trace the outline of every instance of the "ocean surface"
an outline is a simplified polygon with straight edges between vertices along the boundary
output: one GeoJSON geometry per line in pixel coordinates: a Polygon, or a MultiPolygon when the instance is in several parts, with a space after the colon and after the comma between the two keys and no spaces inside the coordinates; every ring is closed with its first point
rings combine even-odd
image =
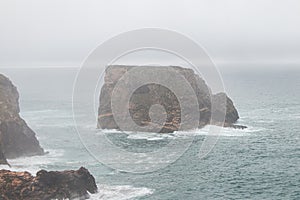
{"type": "MultiPolygon", "coordinates": [[[[39,169],[54,170],[76,169],[82,166],[87,167],[95,177],[99,188],[99,193],[91,195],[91,199],[110,199],[114,200],[137,199],[148,199],[152,200],[163,199],[196,199],[300,199],[300,70],[284,70],[270,71],[266,70],[230,71],[221,71],[227,93],[232,99],[239,112],[240,117],[239,124],[246,125],[248,129],[238,130],[223,127],[217,144],[207,157],[200,160],[197,156],[200,147],[207,134],[208,127],[190,132],[182,133],[186,137],[193,137],[193,142],[189,149],[175,162],[165,168],[152,172],[139,174],[125,172],[108,167],[98,161],[86,149],[77,133],[72,114],[72,95],[73,85],[78,68],[11,69],[0,68],[0,73],[4,74],[10,78],[17,87],[20,94],[21,115],[36,133],[41,145],[50,154],[39,156],[9,160],[12,166],[11,170],[21,171],[26,170],[35,174],[39,169]]],[[[96,130],[96,119],[80,128],[87,130],[90,134],[89,146],[97,146],[97,137],[105,132],[121,147],[134,151],[133,147],[149,151],[164,145],[177,134],[170,134],[165,135],[140,133],[136,134],[96,130]]],[[[100,152],[109,155],[103,148],[100,152]]],[[[121,163],[127,161],[120,158],[121,163]]],[[[83,113],[82,119],[86,118],[83,113]]]]}

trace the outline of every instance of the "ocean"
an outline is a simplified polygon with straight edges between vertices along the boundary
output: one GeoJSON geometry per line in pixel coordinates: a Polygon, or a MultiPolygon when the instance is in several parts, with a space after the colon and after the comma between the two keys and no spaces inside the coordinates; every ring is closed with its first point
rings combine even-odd
{"type": "MultiPolygon", "coordinates": [[[[39,169],[56,170],[77,169],[81,166],[86,167],[95,176],[99,189],[99,193],[91,195],[91,199],[110,199],[114,200],[137,199],[148,199],[152,200],[163,199],[196,199],[300,199],[300,70],[257,70],[221,71],[222,76],[227,93],[233,101],[240,114],[239,124],[246,125],[247,129],[242,130],[227,128],[222,128],[218,142],[212,151],[203,160],[197,157],[200,146],[207,134],[208,127],[198,130],[180,133],[186,137],[193,137],[193,142],[184,154],[175,162],[166,167],[153,172],[143,173],[130,173],[108,167],[94,158],[81,141],[73,119],[72,104],[72,97],[73,85],[78,68],[0,68],[0,72],[10,78],[17,87],[20,94],[21,115],[35,132],[41,145],[49,154],[41,156],[13,159],[9,161],[12,166],[11,170],[21,171],[25,170],[35,174],[39,169]]],[[[135,146],[139,150],[150,151],[165,145],[172,137],[176,137],[176,133],[168,134],[123,133],[112,130],[96,130],[96,119],[80,127],[91,133],[88,146],[97,147],[97,137],[101,134],[106,133],[122,148],[134,151],[135,146]]],[[[101,153],[109,155],[104,148],[101,153]]],[[[83,106],[82,119],[85,119],[83,106]]],[[[120,158],[121,163],[127,161],[120,158]]]]}

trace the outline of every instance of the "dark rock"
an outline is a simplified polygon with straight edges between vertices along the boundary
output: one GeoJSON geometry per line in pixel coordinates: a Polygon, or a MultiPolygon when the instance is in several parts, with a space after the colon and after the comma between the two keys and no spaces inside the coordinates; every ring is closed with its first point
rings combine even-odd
{"type": "MultiPolygon", "coordinates": [[[[225,122],[223,123],[228,124],[232,124],[236,122],[239,118],[238,112],[237,111],[233,104],[232,100],[224,93],[217,93],[219,94],[212,95],[212,100],[215,104],[225,106],[225,105],[221,105],[225,103],[226,103],[226,109],[225,122]],[[226,101],[222,101],[222,99],[226,99],[226,101]]],[[[222,111],[216,110],[213,112],[220,112],[222,111]]],[[[211,123],[216,123],[214,122],[213,122],[211,123]]]]}
{"type": "Polygon", "coordinates": [[[236,129],[246,129],[247,127],[247,126],[235,124],[225,124],[224,127],[228,127],[236,129]]]}
{"type": "Polygon", "coordinates": [[[98,189],[94,178],[87,169],[82,167],[78,170],[56,171],[48,171],[42,170],[38,172],[35,177],[27,172],[15,172],[7,170],[0,170],[0,199],[9,200],[45,200],[56,199],[60,200],[65,199],[88,199],[89,197],[88,192],[92,193],[96,193],[98,189]]]}
{"type": "MultiPolygon", "coordinates": [[[[182,124],[180,122],[188,122],[192,124],[198,124],[198,129],[208,124],[212,124],[224,126],[232,126],[239,118],[238,112],[234,106],[232,100],[224,93],[212,94],[210,89],[202,78],[195,74],[193,70],[191,69],[174,66],[171,68],[173,69],[187,80],[196,95],[198,103],[198,112],[197,116],[193,116],[190,114],[182,116],[179,102],[177,98],[181,98],[181,101],[188,105],[188,109],[194,109],[195,105],[190,101],[191,97],[190,96],[178,97],[169,89],[161,85],[155,83],[143,85],[132,94],[128,107],[129,112],[132,119],[138,126],[145,126],[149,124],[156,125],[156,121],[151,121],[152,117],[156,119],[150,109],[153,105],[158,104],[164,107],[165,110],[166,120],[160,132],[164,133],[177,131],[182,124]],[[217,104],[226,104],[225,122],[220,119],[211,119],[212,114],[219,114],[224,111],[217,110],[211,111],[212,101],[217,104]],[[223,103],[222,99],[227,99],[223,103]]],[[[98,113],[98,128],[107,129],[119,129],[119,127],[115,121],[112,111],[111,104],[111,97],[115,86],[122,76],[127,72],[136,66],[111,65],[107,67],[104,80],[105,80],[104,84],[101,89],[98,113]]],[[[127,85],[123,84],[124,89],[118,94],[120,99],[123,97],[126,92],[127,85]]],[[[134,128],[129,125],[122,131],[135,131],[134,128]]],[[[184,124],[185,130],[191,129],[190,128],[189,124],[184,124]]],[[[125,121],[126,117],[122,117],[122,113],[118,113],[125,121]]],[[[156,67],[149,66],[145,66],[147,69],[156,67]]]]}
{"type": "Polygon", "coordinates": [[[0,165],[6,165],[10,166],[9,163],[8,163],[6,158],[2,150],[2,147],[0,143],[0,165]]]}
{"type": "Polygon", "coordinates": [[[28,126],[25,121],[21,118],[19,114],[20,110],[19,105],[19,96],[18,92],[16,88],[9,79],[4,76],[0,74],[0,143],[2,147],[2,153],[8,158],[14,158],[22,156],[44,155],[44,150],[40,146],[35,134],[28,126]]]}

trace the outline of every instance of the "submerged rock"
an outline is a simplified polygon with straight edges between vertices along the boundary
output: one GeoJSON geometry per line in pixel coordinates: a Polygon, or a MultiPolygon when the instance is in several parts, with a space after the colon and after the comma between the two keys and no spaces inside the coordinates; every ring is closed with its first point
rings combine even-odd
{"type": "Polygon", "coordinates": [[[0,199],[7,200],[47,200],[56,199],[60,200],[65,199],[88,199],[89,197],[88,192],[92,193],[96,193],[98,189],[94,178],[89,172],[88,170],[82,167],[78,170],[56,171],[49,171],[42,170],[38,172],[35,177],[28,172],[15,172],[7,170],[0,170],[0,199]]]}
{"type": "Polygon", "coordinates": [[[0,155],[4,156],[7,158],[14,158],[24,156],[43,155],[44,151],[41,147],[36,137],[34,132],[28,126],[25,121],[21,118],[19,114],[20,110],[19,105],[19,95],[17,89],[8,78],[0,74],[0,145],[0,155]]]}
{"type": "MultiPolygon", "coordinates": [[[[161,112],[167,117],[160,131],[163,133],[173,132],[179,130],[182,122],[187,122],[191,124],[183,124],[186,130],[194,128],[192,124],[198,124],[198,129],[208,124],[220,125],[222,126],[238,128],[240,126],[235,124],[239,118],[238,113],[231,99],[224,93],[212,94],[210,89],[202,78],[195,74],[193,70],[176,66],[172,66],[172,69],[185,78],[194,91],[194,96],[196,95],[198,106],[197,116],[193,116],[191,111],[189,115],[182,116],[178,98],[185,103],[190,110],[195,109],[195,105],[191,102],[192,97],[188,96],[178,97],[169,89],[162,85],[154,83],[146,84],[135,90],[131,97],[128,106],[124,101],[124,105],[129,112],[132,120],[139,126],[145,126],[151,124],[155,126],[155,121],[151,120],[156,118],[155,114],[152,113],[151,108],[154,105],[161,105],[165,110],[161,112]],[[222,114],[220,110],[216,109],[212,112],[211,108],[212,102],[226,107],[226,113],[222,114]],[[220,117],[225,115],[225,121],[217,118],[211,120],[212,114],[217,115],[221,113],[220,117]],[[227,105],[221,105],[225,103],[227,105]]],[[[138,66],[111,65],[107,67],[104,80],[105,80],[104,85],[102,86],[99,100],[98,119],[98,128],[107,129],[119,129],[119,127],[115,120],[112,110],[111,105],[113,90],[118,82],[125,73],[138,66]]],[[[128,85],[126,85],[128,80],[125,80],[122,90],[117,94],[120,99],[128,93],[127,89],[128,85]]],[[[124,131],[137,131],[129,124],[121,129],[124,131]]],[[[116,114],[123,117],[126,125],[126,117],[123,113],[116,111],[116,114]]],[[[153,73],[156,73],[154,66],[142,66],[148,69],[153,69],[153,73]]]]}

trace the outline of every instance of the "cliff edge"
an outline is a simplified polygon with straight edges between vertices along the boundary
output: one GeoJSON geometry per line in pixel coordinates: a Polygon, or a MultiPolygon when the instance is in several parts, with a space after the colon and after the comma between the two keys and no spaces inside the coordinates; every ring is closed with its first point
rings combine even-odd
{"type": "Polygon", "coordinates": [[[24,156],[43,155],[44,151],[41,147],[32,129],[29,128],[25,121],[21,118],[19,114],[20,110],[19,105],[19,95],[17,89],[8,78],[0,74],[0,163],[5,164],[6,162],[6,158],[14,158],[24,156]]]}

